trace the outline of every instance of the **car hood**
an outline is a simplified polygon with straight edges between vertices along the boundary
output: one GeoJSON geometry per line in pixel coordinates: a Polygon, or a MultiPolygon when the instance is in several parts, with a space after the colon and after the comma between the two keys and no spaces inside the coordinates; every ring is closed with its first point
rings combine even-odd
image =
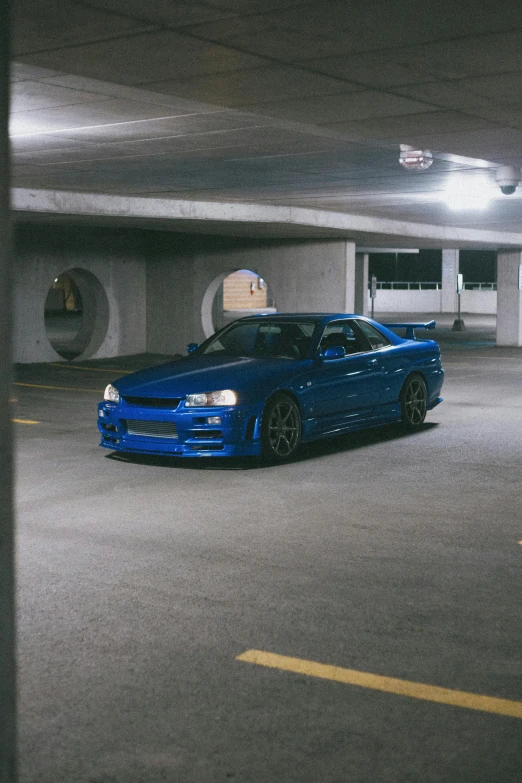
{"type": "Polygon", "coordinates": [[[305,367],[310,365],[310,360],[298,361],[290,359],[276,359],[218,356],[189,356],[177,361],[140,371],[115,381],[115,385],[122,396],[161,397],[182,397],[190,393],[207,392],[224,389],[231,389],[244,392],[254,388],[260,391],[266,386],[275,387],[281,382],[289,382],[301,373],[305,367]]]}

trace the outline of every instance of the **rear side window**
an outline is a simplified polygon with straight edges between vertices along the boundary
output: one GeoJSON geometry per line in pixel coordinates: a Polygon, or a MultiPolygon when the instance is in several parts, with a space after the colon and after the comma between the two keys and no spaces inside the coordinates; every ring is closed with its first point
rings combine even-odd
{"type": "Polygon", "coordinates": [[[393,343],[377,329],[365,321],[359,320],[358,319],[357,324],[368,340],[373,350],[374,350],[388,346],[393,343]]]}

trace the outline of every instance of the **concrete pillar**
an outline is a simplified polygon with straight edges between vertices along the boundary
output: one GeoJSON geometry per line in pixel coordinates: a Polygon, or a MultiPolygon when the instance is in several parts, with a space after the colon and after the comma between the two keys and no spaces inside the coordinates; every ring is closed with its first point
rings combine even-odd
{"type": "Polygon", "coordinates": [[[498,252],[497,271],[497,346],[513,346],[518,347],[522,346],[522,281],[521,277],[522,251],[518,250],[511,250],[498,252]]]}
{"type": "MultiPolygon", "coordinates": [[[[352,242],[344,242],[344,266],[345,280],[344,305],[341,312],[348,313],[353,313],[357,312],[355,305],[356,297],[356,245],[352,242]]],[[[335,311],[334,307],[331,311],[335,311]]]]}
{"type": "Polygon", "coordinates": [[[9,210],[9,150],[8,127],[9,91],[9,26],[8,3],[0,3],[0,337],[0,574],[0,782],[5,783],[15,783],[16,775],[15,681],[14,580],[13,511],[13,475],[11,417],[10,405],[11,379],[11,234],[9,210]]]}
{"type": "Polygon", "coordinates": [[[441,312],[446,313],[456,313],[458,309],[457,288],[457,276],[459,272],[459,249],[442,250],[442,279],[441,302],[441,312]]]}
{"type": "Polygon", "coordinates": [[[355,259],[355,291],[354,312],[363,315],[368,315],[368,284],[369,262],[369,254],[357,252],[355,259]]]}

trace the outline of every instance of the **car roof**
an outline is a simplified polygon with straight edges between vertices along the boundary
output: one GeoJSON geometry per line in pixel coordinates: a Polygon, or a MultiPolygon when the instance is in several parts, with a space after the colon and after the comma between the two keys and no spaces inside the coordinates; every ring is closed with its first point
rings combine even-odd
{"type": "Polygon", "coordinates": [[[335,321],[353,319],[361,319],[372,325],[378,327],[379,331],[385,335],[393,345],[398,345],[409,341],[404,338],[400,337],[395,333],[382,324],[366,316],[360,314],[338,313],[299,313],[261,313],[256,315],[246,316],[236,320],[255,320],[259,321],[265,319],[282,322],[294,321],[297,319],[311,321],[324,327],[330,322],[335,321]]]}
{"type": "Polygon", "coordinates": [[[333,320],[357,318],[365,318],[365,316],[354,314],[340,313],[308,313],[299,312],[295,313],[269,313],[246,316],[243,319],[263,319],[268,318],[271,320],[283,321],[288,320],[303,319],[326,323],[333,320]]]}

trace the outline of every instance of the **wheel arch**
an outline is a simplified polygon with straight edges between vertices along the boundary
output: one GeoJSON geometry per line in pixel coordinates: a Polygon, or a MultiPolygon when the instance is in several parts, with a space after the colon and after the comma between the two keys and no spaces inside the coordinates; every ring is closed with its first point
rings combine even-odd
{"type": "Polygon", "coordinates": [[[270,402],[272,400],[280,394],[290,397],[297,406],[299,413],[302,419],[302,407],[298,398],[296,394],[292,390],[284,388],[280,388],[270,393],[270,394],[265,401],[262,412],[263,414],[267,406],[270,402]]]}
{"type": "Polygon", "coordinates": [[[400,400],[403,390],[408,381],[412,378],[416,376],[421,377],[425,384],[428,390],[428,383],[426,375],[422,371],[421,369],[416,368],[409,371],[402,383],[400,388],[399,395],[399,400],[400,400]]]}

